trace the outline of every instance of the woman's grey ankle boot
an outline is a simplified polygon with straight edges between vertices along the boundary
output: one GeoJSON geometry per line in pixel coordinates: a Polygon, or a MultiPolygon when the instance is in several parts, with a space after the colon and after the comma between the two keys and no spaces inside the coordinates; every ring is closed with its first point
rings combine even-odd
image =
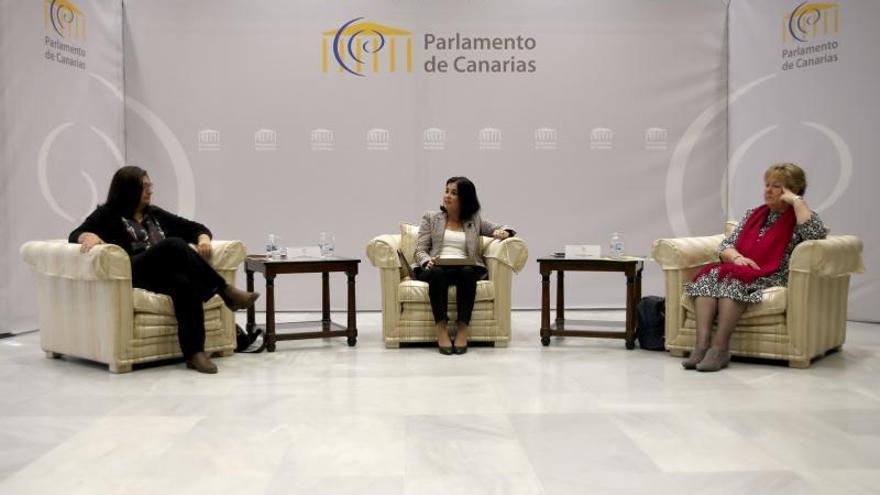
{"type": "Polygon", "coordinates": [[[730,360],[730,353],[727,351],[720,351],[714,348],[710,348],[707,352],[706,355],[702,361],[696,365],[696,370],[706,372],[717,371],[726,367],[727,367],[730,360]]]}
{"type": "Polygon", "coordinates": [[[697,348],[695,347],[688,358],[681,362],[682,366],[686,369],[696,369],[697,364],[701,362],[704,358],[708,349],[709,348],[697,348]]]}

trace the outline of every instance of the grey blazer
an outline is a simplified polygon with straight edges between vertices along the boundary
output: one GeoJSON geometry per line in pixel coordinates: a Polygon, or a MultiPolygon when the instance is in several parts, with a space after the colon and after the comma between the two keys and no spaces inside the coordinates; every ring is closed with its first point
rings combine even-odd
{"type": "MultiPolygon", "coordinates": [[[[447,219],[446,213],[442,211],[428,211],[422,217],[419,229],[415,253],[416,266],[422,267],[433,257],[438,255],[441,251],[447,219]]],[[[478,243],[480,235],[491,236],[494,231],[499,229],[509,231],[512,237],[516,233],[508,226],[494,223],[481,219],[478,211],[467,221],[463,222],[465,237],[465,246],[466,256],[474,260],[475,264],[485,268],[478,243]]]]}

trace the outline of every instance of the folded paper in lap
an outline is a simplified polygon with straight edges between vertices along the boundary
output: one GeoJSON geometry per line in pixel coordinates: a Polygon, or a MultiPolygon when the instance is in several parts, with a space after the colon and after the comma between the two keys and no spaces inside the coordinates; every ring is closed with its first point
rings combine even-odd
{"type": "Polygon", "coordinates": [[[471,266],[476,264],[471,258],[439,258],[436,263],[437,265],[442,266],[471,266]]]}

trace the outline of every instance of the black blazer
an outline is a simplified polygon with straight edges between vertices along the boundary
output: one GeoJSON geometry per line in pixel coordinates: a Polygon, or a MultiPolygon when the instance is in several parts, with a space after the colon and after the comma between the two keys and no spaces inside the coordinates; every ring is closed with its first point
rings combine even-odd
{"type": "MultiPolygon", "coordinates": [[[[104,205],[99,205],[84,221],[81,225],[71,232],[68,239],[72,243],[78,243],[79,236],[86,231],[96,234],[106,243],[115,244],[121,247],[130,255],[132,254],[132,239],[126,230],[121,216],[115,214],[104,205]]],[[[211,231],[204,225],[173,214],[156,206],[150,205],[145,213],[150,215],[157,220],[167,237],[178,237],[189,243],[197,243],[199,235],[204,234],[213,237],[211,231]]]]}

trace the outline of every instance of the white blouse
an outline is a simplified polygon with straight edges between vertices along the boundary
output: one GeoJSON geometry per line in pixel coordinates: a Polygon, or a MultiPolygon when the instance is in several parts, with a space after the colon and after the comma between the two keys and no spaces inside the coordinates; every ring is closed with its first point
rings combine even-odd
{"type": "Polygon", "coordinates": [[[465,233],[462,231],[455,231],[446,229],[444,233],[444,238],[439,255],[443,258],[465,258],[465,233]]]}

